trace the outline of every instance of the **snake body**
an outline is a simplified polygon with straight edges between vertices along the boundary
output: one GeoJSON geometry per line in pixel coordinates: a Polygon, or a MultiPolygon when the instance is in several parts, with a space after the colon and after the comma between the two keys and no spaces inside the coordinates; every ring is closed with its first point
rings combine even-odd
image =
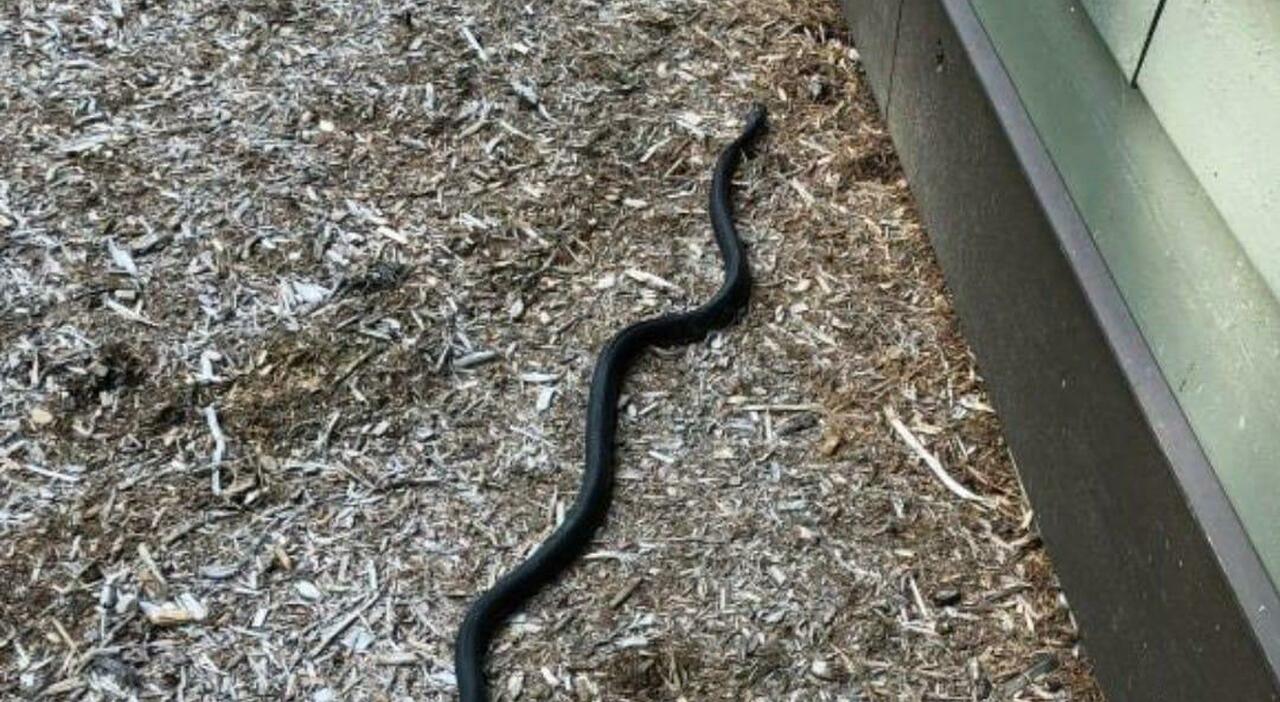
{"type": "Polygon", "coordinates": [[[698,342],[714,330],[729,325],[750,297],[751,281],[747,259],[733,220],[732,179],[745,153],[766,130],[766,111],[762,105],[755,105],[741,134],[721,152],[716,165],[709,200],[709,213],[715,238],[724,263],[724,281],[713,297],[695,309],[640,321],[618,332],[600,352],[592,378],[587,409],[584,475],[576,500],[559,526],[529,558],[503,577],[472,604],[459,631],[455,648],[455,669],[461,702],[485,702],[488,698],[483,665],[491,641],[507,618],[542,588],[551,582],[585,551],[609,510],[615,466],[614,453],[620,387],[630,366],[648,347],[673,346],[698,342]]]}

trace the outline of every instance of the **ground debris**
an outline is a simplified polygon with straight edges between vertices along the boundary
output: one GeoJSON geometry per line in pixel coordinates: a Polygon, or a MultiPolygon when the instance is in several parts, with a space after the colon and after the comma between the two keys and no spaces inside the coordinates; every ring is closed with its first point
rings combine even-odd
{"type": "Polygon", "coordinates": [[[702,343],[639,360],[623,408],[616,505],[590,556],[516,619],[493,651],[494,690],[509,700],[799,699],[1099,699],[967,346],[834,2],[666,0],[580,2],[265,0],[245,3],[21,0],[0,13],[0,627],[0,699],[453,699],[452,638],[468,601],[527,553],[573,502],[581,460],[581,417],[596,353],[625,324],[706,301],[722,280],[705,208],[712,164],[754,100],[769,103],[772,132],[738,176],[737,209],[757,285],[745,319],[702,343]],[[921,463],[924,452],[987,506],[955,498],[921,463]],[[890,406],[919,449],[885,423],[890,406]]]}

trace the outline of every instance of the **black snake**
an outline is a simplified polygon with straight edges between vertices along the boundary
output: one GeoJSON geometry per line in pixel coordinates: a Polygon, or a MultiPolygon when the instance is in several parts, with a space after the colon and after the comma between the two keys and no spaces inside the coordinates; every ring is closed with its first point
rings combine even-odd
{"type": "Polygon", "coordinates": [[[526,560],[501,579],[473,603],[456,637],[455,667],[461,702],[484,702],[488,697],[483,664],[491,640],[508,616],[561,573],[586,549],[609,510],[614,472],[614,450],[620,385],[633,361],[649,347],[684,345],[704,339],[708,333],[731,323],[750,297],[751,281],[747,259],[733,221],[732,180],[744,154],[766,130],[766,109],[756,104],[747,119],[743,133],[722,151],[715,168],[709,203],[711,223],[724,264],[725,280],[712,298],[694,310],[670,314],[634,323],[615,335],[601,351],[593,373],[587,411],[584,476],[575,503],[551,536],[526,560]]]}

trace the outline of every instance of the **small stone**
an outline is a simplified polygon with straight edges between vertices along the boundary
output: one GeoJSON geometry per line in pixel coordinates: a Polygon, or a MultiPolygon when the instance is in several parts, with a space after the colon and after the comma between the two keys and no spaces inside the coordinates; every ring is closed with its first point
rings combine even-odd
{"type": "Polygon", "coordinates": [[[955,606],[961,602],[962,596],[958,590],[949,588],[944,588],[935,591],[932,596],[932,600],[935,605],[941,607],[955,606]]]}
{"type": "Polygon", "coordinates": [[[30,411],[30,421],[36,426],[41,427],[51,425],[54,421],[54,416],[45,409],[36,407],[30,411]]]}

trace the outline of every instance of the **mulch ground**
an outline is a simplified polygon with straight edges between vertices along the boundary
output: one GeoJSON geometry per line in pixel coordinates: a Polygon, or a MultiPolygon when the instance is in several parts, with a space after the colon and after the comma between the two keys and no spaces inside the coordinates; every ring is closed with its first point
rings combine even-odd
{"type": "Polygon", "coordinates": [[[424,0],[419,2],[20,0],[0,8],[0,698],[399,700],[452,697],[451,639],[469,599],[536,546],[573,498],[580,470],[582,413],[594,354],[613,332],[635,319],[697,304],[719,285],[720,265],[704,209],[712,163],[754,100],[771,107],[772,134],[741,173],[737,211],[757,282],[749,315],[708,342],[645,359],[627,385],[616,507],[589,556],[512,624],[493,653],[493,687],[506,700],[1101,700],[974,364],[834,2],[663,0],[424,0]]]}

